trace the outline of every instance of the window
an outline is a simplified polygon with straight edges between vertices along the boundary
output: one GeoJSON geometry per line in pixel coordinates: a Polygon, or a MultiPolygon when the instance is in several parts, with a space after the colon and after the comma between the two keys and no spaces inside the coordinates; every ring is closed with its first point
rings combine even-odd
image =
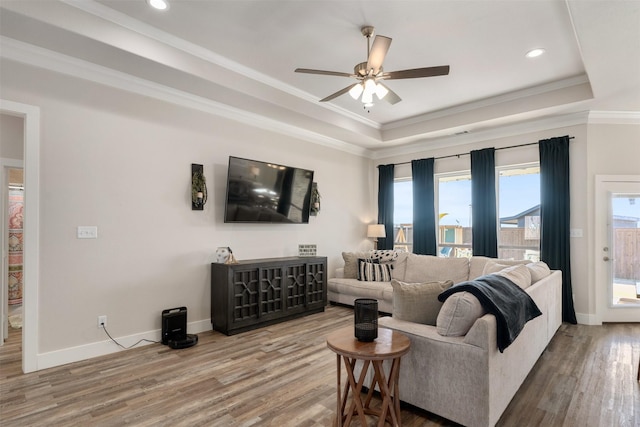
{"type": "Polygon", "coordinates": [[[497,192],[499,224],[498,251],[498,258],[527,259],[538,262],[540,254],[540,169],[538,163],[524,166],[505,168],[498,168],[497,172],[498,176],[497,192]]]}
{"type": "Polygon", "coordinates": [[[413,252],[413,204],[412,181],[409,179],[395,181],[394,186],[394,249],[401,249],[407,252],[413,252]]]}
{"type": "Polygon", "coordinates": [[[460,174],[436,176],[437,189],[438,221],[438,249],[440,257],[471,257],[471,177],[470,172],[460,174]]]}
{"type": "MultiPolygon", "coordinates": [[[[527,259],[538,262],[540,253],[540,174],[539,163],[500,168],[496,168],[499,231],[498,242],[498,257],[508,259],[527,259]]],[[[438,255],[442,257],[470,257],[472,253],[472,221],[471,176],[469,171],[452,174],[444,174],[435,176],[438,230],[438,255]]],[[[409,178],[394,182],[394,248],[412,252],[413,248],[413,205],[412,182],[409,178]]]]}

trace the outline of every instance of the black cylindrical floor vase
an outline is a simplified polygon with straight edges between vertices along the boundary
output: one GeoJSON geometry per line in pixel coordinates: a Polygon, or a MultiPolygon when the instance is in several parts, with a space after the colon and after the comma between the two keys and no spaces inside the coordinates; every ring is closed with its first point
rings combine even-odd
{"type": "Polygon", "coordinates": [[[376,299],[360,298],[355,300],[354,304],[355,330],[355,337],[360,341],[369,342],[375,340],[378,335],[378,302],[376,299]]]}

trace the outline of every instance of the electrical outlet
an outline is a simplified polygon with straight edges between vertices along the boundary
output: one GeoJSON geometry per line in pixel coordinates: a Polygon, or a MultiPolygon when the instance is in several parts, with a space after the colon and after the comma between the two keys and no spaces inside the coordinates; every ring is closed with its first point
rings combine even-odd
{"type": "Polygon", "coordinates": [[[107,316],[105,315],[101,315],[103,316],[98,316],[98,320],[97,322],[98,328],[106,328],[107,324],[107,316]]]}

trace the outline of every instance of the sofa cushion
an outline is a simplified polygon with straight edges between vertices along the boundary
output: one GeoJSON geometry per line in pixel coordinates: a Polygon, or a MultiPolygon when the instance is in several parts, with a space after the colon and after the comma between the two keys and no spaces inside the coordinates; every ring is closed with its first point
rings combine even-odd
{"type": "Polygon", "coordinates": [[[427,255],[408,254],[406,269],[403,282],[417,283],[437,281],[452,280],[454,284],[468,280],[469,268],[469,260],[466,258],[444,258],[427,255]]]}
{"type": "Polygon", "coordinates": [[[442,306],[436,320],[436,329],[439,334],[443,336],[465,336],[477,319],[484,315],[485,312],[480,302],[475,296],[468,292],[458,292],[448,297],[442,306]]]}
{"type": "Polygon", "coordinates": [[[547,264],[543,261],[539,261],[534,263],[526,264],[526,266],[529,270],[531,274],[531,282],[532,284],[550,275],[551,271],[547,264]]]}
{"type": "Polygon", "coordinates": [[[373,250],[370,254],[370,259],[378,261],[380,263],[389,263],[395,261],[398,257],[400,251],[396,250],[373,250]]]}
{"type": "Polygon", "coordinates": [[[438,314],[443,304],[437,298],[440,293],[453,285],[452,280],[421,283],[406,283],[394,279],[390,282],[393,289],[393,317],[402,320],[435,326],[438,314]]]}
{"type": "Polygon", "coordinates": [[[407,260],[410,254],[410,253],[402,251],[398,251],[397,257],[393,263],[394,266],[392,272],[392,278],[402,281],[404,281],[405,274],[406,272],[407,260]]]}
{"type": "Polygon", "coordinates": [[[469,275],[469,280],[472,280],[485,274],[490,274],[483,271],[488,263],[498,263],[507,266],[527,264],[532,262],[528,260],[520,260],[506,259],[492,258],[481,256],[472,256],[470,260],[469,275]]]}
{"type": "Polygon", "coordinates": [[[346,278],[357,279],[358,275],[358,270],[359,266],[358,263],[358,259],[366,259],[370,258],[369,252],[342,252],[343,259],[345,264],[344,267],[344,277],[346,278]]]}
{"type": "Polygon", "coordinates": [[[356,279],[340,278],[333,278],[328,283],[328,290],[337,293],[362,298],[372,298],[385,300],[391,302],[390,293],[392,292],[392,288],[389,282],[370,282],[360,281],[356,279]]]}
{"type": "Polygon", "coordinates": [[[389,264],[380,264],[371,260],[359,259],[358,262],[359,266],[358,275],[358,280],[365,281],[382,281],[387,282],[391,280],[391,272],[392,266],[389,264]]]}
{"type": "Polygon", "coordinates": [[[532,283],[532,277],[529,269],[524,265],[515,265],[509,266],[493,262],[487,262],[484,270],[484,274],[495,274],[507,278],[523,289],[528,288],[532,283]]]}

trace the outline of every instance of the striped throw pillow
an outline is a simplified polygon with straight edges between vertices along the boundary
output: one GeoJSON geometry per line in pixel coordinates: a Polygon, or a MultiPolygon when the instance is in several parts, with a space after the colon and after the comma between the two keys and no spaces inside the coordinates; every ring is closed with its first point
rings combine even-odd
{"type": "Polygon", "coordinates": [[[359,273],[358,278],[362,281],[391,281],[391,273],[392,265],[388,264],[380,264],[369,260],[359,259],[359,273]]]}

